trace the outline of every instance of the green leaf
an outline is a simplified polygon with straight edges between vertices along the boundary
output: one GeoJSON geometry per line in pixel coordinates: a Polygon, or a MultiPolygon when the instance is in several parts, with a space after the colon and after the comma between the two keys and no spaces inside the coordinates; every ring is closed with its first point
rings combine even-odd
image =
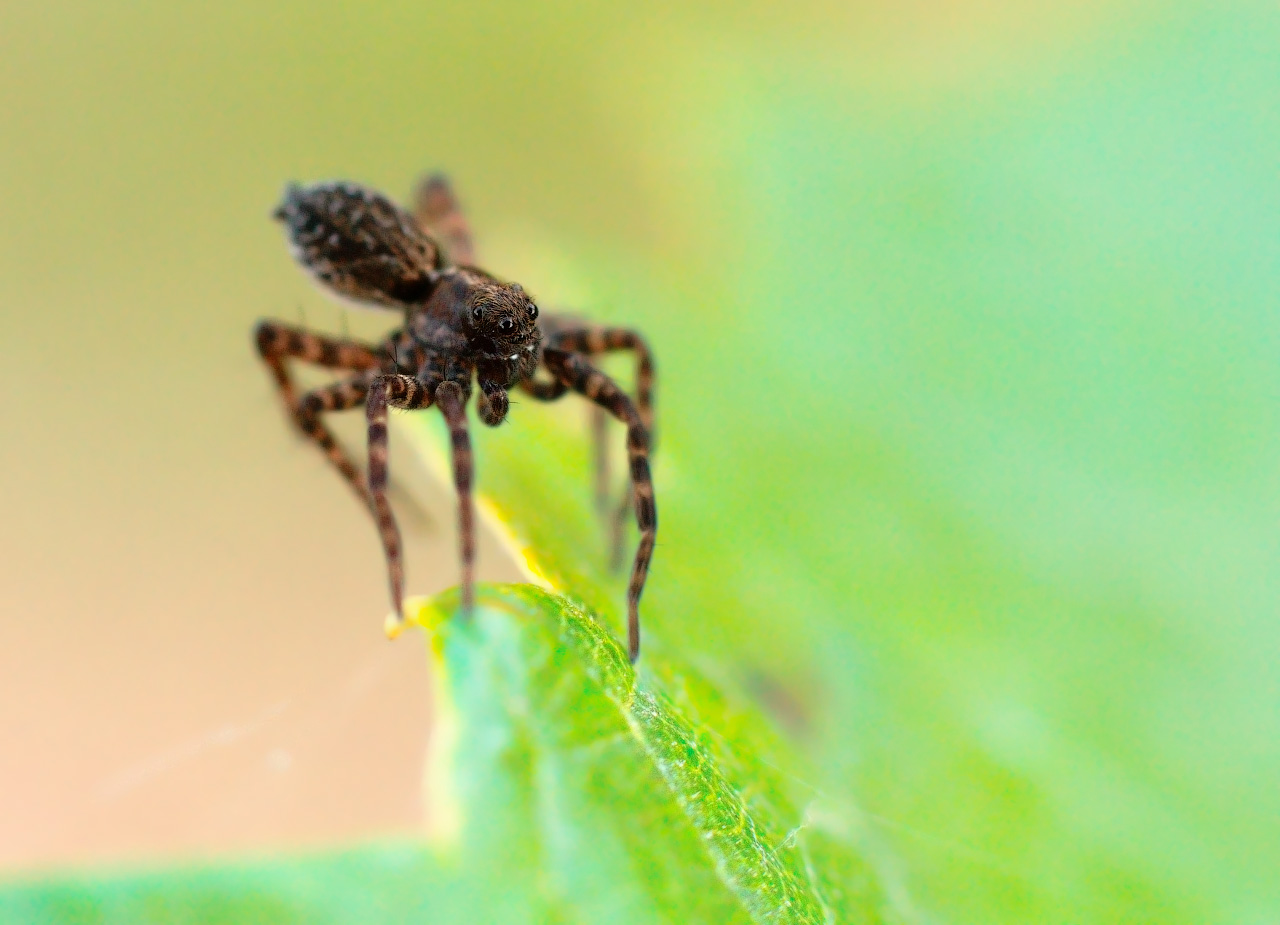
{"type": "Polygon", "coordinates": [[[457,792],[461,815],[459,868],[478,890],[496,876],[505,895],[502,921],[518,921],[521,909],[540,909],[529,920],[767,922],[887,921],[890,905],[862,853],[834,831],[839,807],[827,807],[811,793],[803,805],[787,795],[805,783],[788,780],[778,768],[791,763],[784,748],[747,714],[735,714],[724,699],[691,671],[648,657],[637,675],[615,638],[574,601],[523,585],[486,589],[473,621],[452,616],[453,594],[422,606],[417,619],[428,628],[445,691],[444,716],[456,715],[456,731],[444,736],[451,745],[438,758],[452,765],[457,792]],[[858,891],[852,871],[864,872],[858,891]]]}

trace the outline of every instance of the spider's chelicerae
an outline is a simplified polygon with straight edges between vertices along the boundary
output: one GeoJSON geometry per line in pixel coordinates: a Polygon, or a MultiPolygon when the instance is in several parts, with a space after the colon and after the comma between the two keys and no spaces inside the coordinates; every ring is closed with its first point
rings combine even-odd
{"type": "Polygon", "coordinates": [[[436,175],[420,185],[414,215],[372,190],[345,181],[289,188],[273,216],[283,223],[296,259],[321,285],[342,298],[401,312],[403,323],[378,344],[335,338],[273,321],[260,321],[255,330],[257,348],[274,377],[289,413],[306,436],[315,442],[369,508],[378,527],[387,560],[393,611],[403,621],[403,562],[399,531],[388,501],[388,406],[407,409],[439,408],[450,430],[453,472],[458,496],[463,611],[469,612],[473,603],[475,529],[472,496],[473,462],[465,408],[476,384],[479,418],[490,427],[503,423],[509,408],[508,390],[518,388],[537,400],[552,401],[574,390],[626,424],[630,484],[624,510],[633,506],[640,533],[627,595],[629,651],[633,663],[639,654],[638,606],[656,539],[656,508],[648,461],[652,423],[653,363],[643,337],[628,329],[590,326],[562,317],[542,316],[529,293],[476,267],[469,230],[447,181],[436,175]],[[366,407],[368,430],[368,483],[322,421],[322,413],[360,407],[366,407]],[[587,355],[631,349],[637,358],[636,401],[587,360],[587,355]],[[285,362],[292,358],[352,374],[341,381],[298,395],[285,362]]]}

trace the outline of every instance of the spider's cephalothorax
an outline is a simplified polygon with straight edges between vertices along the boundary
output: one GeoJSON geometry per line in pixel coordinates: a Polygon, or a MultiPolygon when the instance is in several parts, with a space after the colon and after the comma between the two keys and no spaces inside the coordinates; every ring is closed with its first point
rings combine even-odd
{"type": "MultiPolygon", "coordinates": [[[[275,322],[261,321],[256,328],[256,343],[295,422],[323,451],[374,515],[386,553],[394,612],[402,620],[403,566],[399,532],[387,499],[387,408],[440,408],[450,430],[455,484],[458,492],[463,608],[469,611],[473,602],[474,518],[471,494],[473,465],[465,408],[476,383],[480,419],[490,427],[502,423],[509,410],[508,390],[518,388],[537,400],[552,401],[571,391],[578,392],[626,424],[630,485],[614,526],[615,546],[621,541],[621,518],[633,508],[640,533],[628,591],[628,648],[633,662],[639,654],[638,606],[656,539],[656,508],[648,464],[653,418],[653,362],[644,339],[632,330],[589,326],[563,318],[539,318],[539,307],[518,284],[504,282],[475,267],[469,228],[445,179],[436,175],[420,186],[416,214],[410,214],[373,190],[345,182],[289,187],[274,216],[283,222],[297,261],[323,286],[347,300],[401,310],[403,323],[378,345],[333,338],[275,322]],[[322,413],[362,406],[366,408],[368,431],[368,483],[321,420],[322,413]],[[636,401],[587,360],[588,355],[628,349],[637,357],[636,401]],[[285,362],[290,357],[353,373],[347,378],[298,396],[285,362]],[[550,378],[534,378],[541,368],[550,378]]],[[[602,446],[598,446],[597,501],[607,502],[607,473],[602,446]]]]}
{"type": "MultiPolygon", "coordinates": [[[[472,268],[457,268],[443,271],[431,296],[421,308],[411,314],[407,326],[415,341],[427,349],[467,354],[475,364],[477,378],[485,395],[512,388],[535,373],[539,362],[542,334],[538,322],[539,308],[520,286],[502,282],[472,268]]],[[[501,415],[495,420],[485,419],[490,424],[500,423],[501,415]]]]}

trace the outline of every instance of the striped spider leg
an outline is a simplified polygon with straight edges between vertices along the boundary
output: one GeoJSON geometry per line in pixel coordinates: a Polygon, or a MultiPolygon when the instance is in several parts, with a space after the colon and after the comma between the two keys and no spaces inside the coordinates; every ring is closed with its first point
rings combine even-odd
{"type": "Polygon", "coordinates": [[[640,539],[634,558],[627,596],[628,612],[628,645],[630,660],[635,663],[640,649],[639,605],[656,541],[657,511],[649,463],[649,436],[639,410],[626,393],[608,376],[591,365],[583,355],[549,345],[543,349],[543,364],[555,379],[553,383],[529,382],[521,384],[531,395],[542,400],[553,400],[572,390],[584,396],[625,424],[627,428],[626,445],[629,459],[630,483],[628,507],[634,499],[634,508],[640,539]]]}
{"type": "Polygon", "coordinates": [[[441,243],[451,262],[456,265],[473,267],[477,264],[469,224],[447,178],[440,174],[433,174],[424,179],[418,186],[415,203],[415,217],[426,232],[441,243]]]}
{"type": "MultiPolygon", "coordinates": [[[[543,325],[547,330],[546,346],[594,356],[610,352],[632,351],[636,359],[636,389],[634,401],[640,420],[648,435],[650,455],[655,448],[654,409],[655,369],[652,353],[642,335],[632,329],[586,325],[577,320],[563,317],[548,317],[543,325]]],[[[607,446],[606,411],[597,404],[592,412],[592,430],[595,447],[595,493],[597,510],[610,526],[610,566],[616,570],[621,567],[626,517],[632,508],[634,500],[633,486],[629,481],[620,504],[615,508],[610,499],[610,479],[607,446]]]]}
{"type": "Polygon", "coordinates": [[[364,403],[369,384],[383,364],[380,348],[358,342],[331,338],[288,325],[264,320],[255,327],[255,341],[260,355],[272,373],[286,409],[303,434],[314,441],[366,506],[371,500],[359,471],[321,419],[322,412],[346,410],[364,403]],[[299,398],[286,364],[290,357],[332,369],[353,371],[357,374],[339,382],[313,389],[299,398]]]}

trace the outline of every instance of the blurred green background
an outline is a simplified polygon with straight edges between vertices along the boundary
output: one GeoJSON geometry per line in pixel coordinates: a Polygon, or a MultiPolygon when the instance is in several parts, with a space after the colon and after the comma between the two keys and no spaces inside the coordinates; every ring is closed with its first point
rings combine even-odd
{"type": "MultiPolygon", "coordinates": [[[[223,827],[146,842],[117,821],[86,855],[75,826],[55,845],[45,813],[78,796],[70,767],[132,767],[115,743],[141,722],[177,742],[234,709],[255,716],[284,691],[348,671],[352,639],[372,647],[384,602],[374,536],[336,479],[290,437],[248,343],[252,320],[269,314],[337,331],[344,322],[293,267],[267,215],[285,181],[348,176],[404,197],[422,169],[448,169],[467,203],[486,263],[555,304],[644,329],[659,352],[662,535],[647,600],[655,649],[692,649],[749,688],[814,758],[818,790],[849,802],[891,850],[924,917],[957,922],[1271,922],[1280,915],[1280,630],[1278,616],[1280,176],[1280,13],[1270,4],[791,4],[526,5],[6,5],[0,9],[0,339],[5,390],[2,695],[4,861],[13,870],[89,856],[293,841],[324,794],[409,792],[426,706],[379,726],[404,772],[373,787],[350,749],[331,745],[347,775],[306,797],[244,771],[210,779],[233,794],[294,794],[294,815],[238,838],[223,827]],[[78,737],[87,702],[134,707],[78,737]]],[[[522,478],[520,437],[556,432],[526,403],[507,431],[479,435],[480,481],[499,499],[565,512],[568,531],[590,532],[587,490],[522,478]]],[[[449,536],[410,562],[411,587],[428,591],[454,580],[449,536]]],[[[317,834],[405,827],[415,808],[399,796],[317,834]]],[[[416,692],[410,646],[373,674],[416,692]]],[[[490,576],[513,569],[489,548],[490,576]]]]}

